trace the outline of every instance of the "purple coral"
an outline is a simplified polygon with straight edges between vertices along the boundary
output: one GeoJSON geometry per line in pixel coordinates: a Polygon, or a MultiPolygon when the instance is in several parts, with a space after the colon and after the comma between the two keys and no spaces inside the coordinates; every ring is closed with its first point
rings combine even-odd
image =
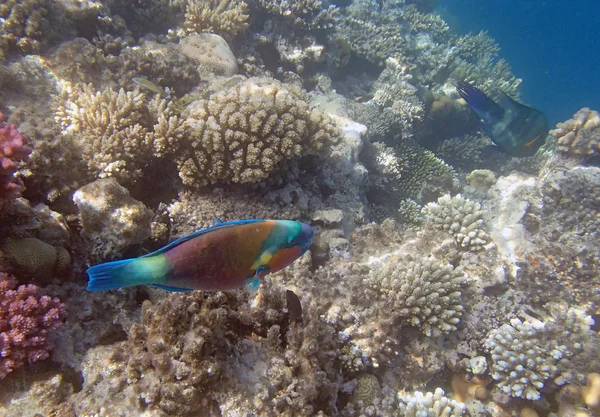
{"type": "Polygon", "coordinates": [[[55,328],[61,325],[66,309],[59,299],[43,295],[41,289],[34,285],[22,285],[17,287],[16,279],[0,271],[0,380],[12,371],[29,363],[47,359],[54,346],[47,338],[49,329],[55,328]]]}
{"type": "Polygon", "coordinates": [[[17,166],[17,162],[26,159],[32,151],[29,147],[25,146],[28,142],[28,138],[19,132],[14,124],[9,124],[5,122],[3,113],[0,112],[0,208],[2,205],[3,201],[17,197],[20,193],[23,185],[19,179],[14,177],[17,166]]]}

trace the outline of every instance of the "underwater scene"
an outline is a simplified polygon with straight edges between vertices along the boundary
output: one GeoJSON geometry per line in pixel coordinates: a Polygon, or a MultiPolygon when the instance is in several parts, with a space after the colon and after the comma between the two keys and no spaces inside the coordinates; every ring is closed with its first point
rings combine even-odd
{"type": "Polygon", "coordinates": [[[431,0],[0,0],[0,417],[589,417],[600,416],[600,110],[587,107],[599,85],[575,83],[570,102],[539,97],[562,97],[569,80],[551,96],[524,94],[523,83],[542,91],[544,79],[523,79],[492,35],[484,30],[464,31],[471,11],[453,7],[431,0]]]}

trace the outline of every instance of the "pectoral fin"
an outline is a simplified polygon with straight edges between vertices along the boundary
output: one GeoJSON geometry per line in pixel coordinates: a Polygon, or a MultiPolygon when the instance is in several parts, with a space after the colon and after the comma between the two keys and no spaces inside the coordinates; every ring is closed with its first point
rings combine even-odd
{"type": "Polygon", "coordinates": [[[252,292],[256,292],[260,285],[262,279],[270,272],[271,268],[267,265],[260,265],[256,270],[254,275],[246,281],[246,287],[252,292]]]}

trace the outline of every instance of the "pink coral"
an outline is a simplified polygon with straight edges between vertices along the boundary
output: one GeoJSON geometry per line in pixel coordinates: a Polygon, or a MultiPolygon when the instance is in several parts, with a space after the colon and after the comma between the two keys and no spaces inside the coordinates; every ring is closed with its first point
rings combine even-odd
{"type": "Polygon", "coordinates": [[[16,279],[0,271],[0,380],[14,370],[25,365],[25,364],[47,359],[54,346],[47,338],[49,329],[55,328],[61,325],[66,309],[59,299],[43,295],[41,289],[34,285],[22,285],[17,287],[16,279]]]}
{"type": "Polygon", "coordinates": [[[19,132],[14,124],[5,123],[4,116],[0,111],[0,207],[2,206],[2,202],[9,199],[17,197],[20,193],[22,188],[22,182],[13,176],[17,167],[17,162],[26,159],[32,151],[29,147],[25,146],[28,142],[28,138],[19,132]]]}

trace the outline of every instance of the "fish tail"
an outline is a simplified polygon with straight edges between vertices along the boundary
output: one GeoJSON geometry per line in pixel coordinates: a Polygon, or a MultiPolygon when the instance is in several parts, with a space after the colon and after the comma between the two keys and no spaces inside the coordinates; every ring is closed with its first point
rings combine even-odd
{"type": "Polygon", "coordinates": [[[115,289],[145,284],[147,285],[154,284],[159,284],[165,282],[168,271],[168,267],[166,259],[162,256],[155,256],[144,258],[136,258],[109,262],[93,266],[86,271],[89,277],[87,289],[89,291],[115,289]]]}
{"type": "Polygon", "coordinates": [[[470,83],[463,81],[456,81],[456,87],[459,94],[470,106],[485,123],[495,123],[502,117],[504,110],[498,104],[488,97],[485,93],[471,85],[470,83]]]}

